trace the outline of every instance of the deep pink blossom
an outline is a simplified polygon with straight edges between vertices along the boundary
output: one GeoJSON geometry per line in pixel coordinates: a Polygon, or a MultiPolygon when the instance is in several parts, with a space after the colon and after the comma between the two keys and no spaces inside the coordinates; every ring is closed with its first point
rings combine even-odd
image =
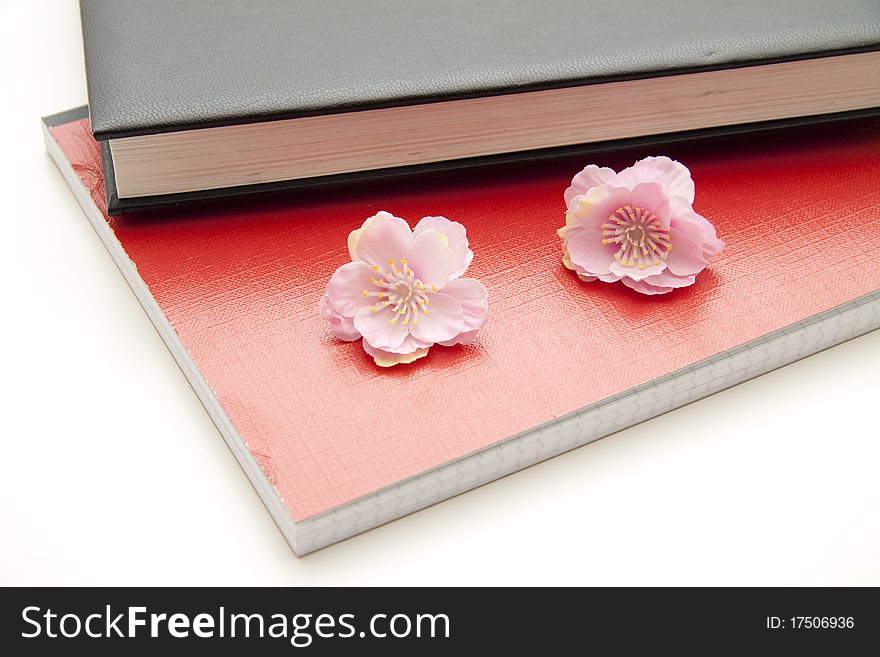
{"type": "Polygon", "coordinates": [[[386,212],[379,212],[348,236],[348,247],[352,262],[342,266],[334,273],[320,302],[321,315],[330,322],[332,332],[340,339],[351,341],[361,338],[364,349],[381,367],[409,363],[426,355],[430,347],[436,344],[447,346],[471,343],[488,318],[488,294],[486,288],[475,279],[461,278],[473,258],[464,226],[443,217],[424,217],[412,231],[407,222],[386,212]]]}
{"type": "Polygon", "coordinates": [[[566,225],[557,232],[563,240],[563,263],[584,281],[619,282],[643,294],[662,294],[693,284],[696,276],[706,267],[707,258],[721,251],[724,246],[711,223],[693,210],[694,186],[689,170],[682,164],[667,157],[649,157],[618,173],[608,168],[590,165],[577,174],[564,194],[567,207],[566,225]]]}

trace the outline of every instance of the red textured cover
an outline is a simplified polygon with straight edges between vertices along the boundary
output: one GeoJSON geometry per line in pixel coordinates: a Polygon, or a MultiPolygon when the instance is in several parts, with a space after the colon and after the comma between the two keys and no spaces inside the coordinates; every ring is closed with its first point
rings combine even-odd
{"type": "MultiPolygon", "coordinates": [[[[106,218],[235,426],[298,521],[484,447],[596,401],[741,344],[880,288],[880,121],[870,120],[781,134],[670,148],[665,152],[689,165],[697,186],[696,209],[713,221],[728,247],[691,286],[662,297],[644,297],[618,284],[583,283],[562,266],[556,229],[564,223],[562,194],[572,175],[588,162],[569,160],[362,187],[189,210],[106,218]],[[357,343],[336,342],[318,312],[318,301],[333,270],[348,260],[345,238],[369,216],[382,208],[414,222],[424,215],[442,214],[466,225],[475,257],[468,275],[482,280],[490,291],[490,317],[477,343],[469,347],[436,348],[416,364],[380,371],[357,343]]],[[[51,131],[100,208],[105,207],[99,150],[84,119],[56,127],[51,131]]],[[[649,153],[594,157],[597,164],[620,168],[649,153]]]]}

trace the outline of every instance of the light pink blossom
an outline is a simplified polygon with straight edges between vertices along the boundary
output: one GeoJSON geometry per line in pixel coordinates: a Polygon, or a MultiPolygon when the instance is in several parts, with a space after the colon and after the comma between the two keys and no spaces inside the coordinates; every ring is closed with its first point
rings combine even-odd
{"type": "Polygon", "coordinates": [[[426,355],[432,345],[470,344],[486,321],[488,313],[488,291],[478,280],[462,278],[473,257],[464,226],[443,217],[424,217],[412,231],[406,221],[383,211],[367,219],[362,226],[349,235],[348,245],[351,262],[338,268],[329,281],[326,292],[320,301],[320,314],[330,322],[331,330],[338,339],[352,341],[361,338],[364,349],[380,367],[408,363],[426,355]]]}
{"type": "Polygon", "coordinates": [[[693,210],[694,186],[689,170],[682,164],[667,157],[647,157],[619,173],[590,164],[574,177],[564,196],[567,207],[566,225],[557,232],[563,240],[563,263],[584,281],[619,282],[643,294],[663,294],[693,284],[696,276],[706,267],[706,259],[722,250],[724,246],[711,223],[693,210]]]}

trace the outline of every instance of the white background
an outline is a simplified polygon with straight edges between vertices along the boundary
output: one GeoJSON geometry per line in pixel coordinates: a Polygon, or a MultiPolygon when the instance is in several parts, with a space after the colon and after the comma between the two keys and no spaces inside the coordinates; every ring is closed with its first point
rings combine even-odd
{"type": "Polygon", "coordinates": [[[2,197],[0,239],[2,454],[0,458],[0,584],[310,584],[880,584],[880,332],[876,332],[300,560],[294,557],[49,159],[41,143],[39,117],[85,103],[86,97],[77,6],[67,2],[2,2],[0,42],[3,90],[0,150],[2,197]]]}

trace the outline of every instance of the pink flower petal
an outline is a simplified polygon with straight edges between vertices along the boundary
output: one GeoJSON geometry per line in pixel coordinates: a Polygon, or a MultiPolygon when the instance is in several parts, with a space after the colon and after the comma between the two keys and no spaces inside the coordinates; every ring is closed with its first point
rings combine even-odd
{"type": "MultiPolygon", "coordinates": [[[[437,343],[451,340],[463,331],[464,325],[464,312],[460,303],[454,298],[442,293],[429,295],[428,313],[419,312],[417,322],[411,322],[408,327],[414,337],[426,343],[437,343]]],[[[382,347],[369,340],[376,346],[382,347]]]]}
{"type": "Polygon", "coordinates": [[[460,334],[451,340],[436,343],[443,346],[470,345],[475,341],[479,333],[478,329],[471,331],[466,331],[460,334]]]}
{"type": "Polygon", "coordinates": [[[365,289],[374,290],[378,289],[369,280],[373,273],[372,268],[364,262],[352,262],[339,267],[329,281],[326,293],[329,301],[334,309],[342,316],[353,317],[358,310],[371,303],[371,300],[362,294],[365,289]]]}
{"type": "Polygon", "coordinates": [[[400,364],[408,364],[427,355],[429,350],[428,347],[415,348],[411,351],[403,353],[395,353],[386,351],[372,347],[365,339],[362,343],[366,353],[373,357],[376,364],[381,367],[389,367],[400,364]]]}
{"type": "Polygon", "coordinates": [[[632,187],[642,182],[660,182],[668,196],[679,195],[683,197],[692,205],[695,195],[695,187],[689,171],[686,166],[665,156],[643,158],[632,166],[620,172],[619,177],[632,187]]]}
{"type": "Polygon", "coordinates": [[[682,276],[689,276],[697,274],[704,269],[707,263],[703,255],[701,235],[684,231],[678,224],[670,227],[670,234],[672,249],[668,254],[666,260],[666,265],[672,273],[682,276]]]}
{"type": "Polygon", "coordinates": [[[655,214],[660,220],[664,228],[669,227],[670,215],[670,204],[669,199],[661,185],[655,182],[638,184],[632,190],[630,197],[632,206],[643,208],[655,214]]]}
{"type": "Polygon", "coordinates": [[[388,353],[403,354],[407,354],[419,349],[431,347],[432,343],[423,341],[408,333],[398,347],[385,349],[381,350],[388,353]]]}
{"type": "Polygon", "coordinates": [[[690,286],[695,282],[695,275],[689,276],[681,276],[674,274],[667,269],[659,274],[654,275],[644,279],[644,282],[656,287],[661,287],[678,288],[690,286]]]}
{"type": "Polygon", "coordinates": [[[662,261],[657,265],[651,265],[642,270],[637,266],[632,266],[624,265],[615,260],[611,264],[610,269],[612,273],[618,276],[622,279],[627,278],[638,281],[660,273],[666,269],[666,264],[662,261]]]}
{"type": "Polygon", "coordinates": [[[710,257],[720,252],[724,249],[725,243],[717,237],[716,231],[713,225],[703,217],[694,212],[692,216],[698,226],[701,233],[702,243],[702,247],[704,258],[710,257]]]}
{"type": "Polygon", "coordinates": [[[450,282],[443,289],[443,294],[454,298],[461,306],[463,313],[463,321],[461,333],[447,341],[440,342],[446,346],[451,346],[455,344],[468,344],[475,339],[477,331],[485,325],[488,317],[488,292],[482,283],[474,279],[459,279],[450,282]]]}
{"type": "Polygon", "coordinates": [[[352,341],[362,337],[354,326],[352,317],[347,317],[339,313],[333,306],[327,294],[324,294],[320,300],[319,308],[321,316],[330,322],[331,328],[331,332],[338,338],[345,341],[352,341]]]}
{"type": "Polygon", "coordinates": [[[453,262],[453,254],[448,245],[448,239],[444,234],[432,229],[425,229],[415,239],[409,252],[406,256],[408,265],[427,288],[433,287],[440,289],[449,281],[453,262]]]}
{"type": "Polygon", "coordinates": [[[703,252],[704,258],[707,258],[717,254],[724,250],[725,246],[724,241],[714,236],[708,238],[704,237],[703,248],[703,252]]]}
{"type": "Polygon", "coordinates": [[[669,197],[670,203],[670,215],[672,219],[685,217],[694,212],[691,203],[686,198],[679,195],[674,195],[669,197]]]}
{"type": "Polygon", "coordinates": [[[624,285],[640,293],[650,295],[658,295],[667,293],[672,291],[672,287],[655,286],[643,280],[638,281],[627,278],[622,278],[621,281],[624,285]]]}
{"type": "Polygon", "coordinates": [[[602,230],[598,228],[589,228],[575,233],[566,242],[570,260],[579,272],[592,276],[611,273],[610,265],[614,262],[613,255],[617,250],[614,245],[602,245],[602,230]]]}
{"type": "Polygon", "coordinates": [[[589,189],[595,187],[605,184],[616,186],[617,175],[612,169],[603,167],[601,168],[595,165],[587,165],[582,171],[575,175],[570,186],[564,191],[564,197],[567,207],[571,208],[571,201],[577,196],[585,194],[589,189]]]}
{"type": "Polygon", "coordinates": [[[453,255],[452,270],[449,279],[455,279],[463,275],[473,259],[473,252],[468,246],[468,240],[465,226],[441,216],[429,216],[421,219],[416,226],[413,233],[416,238],[425,230],[432,229],[446,236],[448,240],[448,246],[453,255]]]}
{"type": "Polygon", "coordinates": [[[688,210],[680,211],[674,215],[673,223],[682,230],[692,235],[699,235],[702,244],[703,256],[707,258],[718,253],[724,249],[724,242],[717,238],[715,227],[706,219],[688,207],[688,210]]]}
{"type": "Polygon", "coordinates": [[[353,262],[360,260],[358,252],[358,245],[360,237],[366,228],[376,220],[380,218],[390,218],[395,216],[385,211],[379,211],[379,212],[365,220],[360,228],[353,231],[349,234],[348,241],[348,247],[350,256],[353,262]]]}
{"type": "Polygon", "coordinates": [[[408,333],[408,327],[399,320],[392,324],[391,320],[396,316],[388,307],[380,306],[377,312],[373,312],[369,307],[362,308],[354,315],[354,326],[373,347],[384,350],[394,350],[400,347],[408,333]]]}
{"type": "Polygon", "coordinates": [[[385,267],[389,260],[397,260],[405,258],[413,243],[412,233],[407,222],[386,212],[381,212],[365,221],[361,229],[352,232],[349,237],[349,249],[352,259],[356,261],[363,261],[370,264],[385,267]]]}
{"type": "Polygon", "coordinates": [[[592,188],[585,194],[574,198],[566,215],[566,226],[561,231],[561,235],[564,239],[581,228],[600,228],[616,210],[630,203],[630,190],[622,187],[611,187],[607,185],[592,188]]]}

